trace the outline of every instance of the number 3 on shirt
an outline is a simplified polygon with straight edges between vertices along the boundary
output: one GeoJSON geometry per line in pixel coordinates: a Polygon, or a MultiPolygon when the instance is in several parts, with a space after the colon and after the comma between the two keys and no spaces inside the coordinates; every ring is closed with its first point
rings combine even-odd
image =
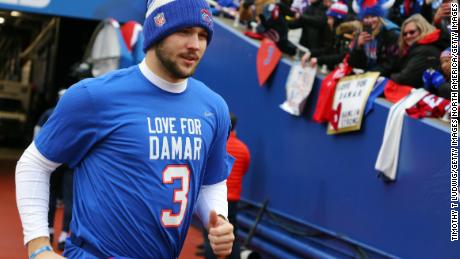
{"type": "Polygon", "coordinates": [[[163,172],[163,184],[172,184],[176,179],[181,180],[182,184],[181,189],[174,189],[174,197],[173,199],[175,203],[180,203],[180,210],[178,214],[174,214],[171,209],[166,209],[162,210],[161,217],[162,224],[166,227],[179,227],[183,220],[185,212],[187,207],[188,201],[189,184],[190,176],[190,168],[186,165],[169,165],[163,172]]]}

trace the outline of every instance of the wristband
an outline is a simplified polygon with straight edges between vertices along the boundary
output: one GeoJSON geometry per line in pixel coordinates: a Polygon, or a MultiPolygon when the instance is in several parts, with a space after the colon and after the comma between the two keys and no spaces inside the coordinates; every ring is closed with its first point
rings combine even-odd
{"type": "Polygon", "coordinates": [[[29,259],[35,259],[35,257],[42,253],[46,251],[52,251],[52,248],[48,245],[46,246],[44,246],[34,251],[29,257],[29,259]]]}
{"type": "Polygon", "coordinates": [[[228,218],[221,214],[218,214],[218,216],[227,221],[228,222],[229,222],[228,218]]]}

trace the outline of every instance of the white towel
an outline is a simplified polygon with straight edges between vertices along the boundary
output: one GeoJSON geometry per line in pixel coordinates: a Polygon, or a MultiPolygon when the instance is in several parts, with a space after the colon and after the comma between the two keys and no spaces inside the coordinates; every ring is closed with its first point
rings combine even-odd
{"type": "Polygon", "coordinates": [[[401,135],[404,118],[406,111],[406,109],[411,107],[415,104],[428,93],[425,89],[421,88],[414,90],[407,96],[392,106],[389,112],[386,123],[383,141],[378,156],[375,166],[376,170],[381,172],[391,180],[395,180],[397,171],[401,135]]]}

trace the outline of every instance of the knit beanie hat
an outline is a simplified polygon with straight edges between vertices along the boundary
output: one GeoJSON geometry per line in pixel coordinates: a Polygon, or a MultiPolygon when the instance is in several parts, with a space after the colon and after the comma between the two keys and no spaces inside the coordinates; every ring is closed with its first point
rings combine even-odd
{"type": "Polygon", "coordinates": [[[440,56],[441,58],[446,57],[451,57],[451,48],[450,47],[446,48],[444,51],[442,51],[440,56]]]}
{"type": "Polygon", "coordinates": [[[175,32],[188,27],[194,27],[198,26],[204,28],[208,33],[208,45],[211,40],[213,32],[213,19],[206,0],[149,0],[147,4],[147,10],[146,17],[143,28],[144,39],[143,49],[145,53],[153,44],[175,32]]]}
{"type": "Polygon", "coordinates": [[[342,20],[346,17],[348,13],[348,9],[347,5],[341,2],[337,2],[331,5],[326,14],[328,16],[334,17],[340,20],[342,20]]]}
{"type": "Polygon", "coordinates": [[[387,17],[388,11],[393,5],[395,1],[396,0],[353,0],[352,5],[354,11],[358,14],[358,19],[362,20],[367,16],[387,17]]]}

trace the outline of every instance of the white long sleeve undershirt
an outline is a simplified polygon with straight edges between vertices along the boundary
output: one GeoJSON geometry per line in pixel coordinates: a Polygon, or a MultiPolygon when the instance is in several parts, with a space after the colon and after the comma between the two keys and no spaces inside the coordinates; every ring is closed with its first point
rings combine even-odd
{"type": "Polygon", "coordinates": [[[24,244],[26,244],[31,240],[40,237],[49,237],[48,223],[49,195],[49,183],[51,174],[60,164],[51,161],[47,159],[39,152],[33,142],[25,151],[19,160],[16,167],[16,200],[23,227],[24,239],[24,244]]]}
{"type": "Polygon", "coordinates": [[[218,215],[226,216],[224,217],[228,219],[228,210],[227,193],[227,189],[226,180],[217,183],[212,185],[202,185],[198,198],[195,212],[200,219],[204,227],[207,227],[209,222],[209,217],[211,210],[215,210],[218,215]]]}
{"type": "MultiPolygon", "coordinates": [[[[49,237],[48,222],[49,196],[49,184],[51,173],[61,164],[49,160],[42,155],[33,142],[24,152],[17,164],[16,171],[16,196],[17,204],[23,228],[24,238],[24,244],[38,237],[49,237]]],[[[203,185],[200,191],[195,209],[204,226],[208,226],[210,210],[215,210],[217,214],[227,217],[228,213],[227,193],[226,180],[212,185],[203,185]]]]}

